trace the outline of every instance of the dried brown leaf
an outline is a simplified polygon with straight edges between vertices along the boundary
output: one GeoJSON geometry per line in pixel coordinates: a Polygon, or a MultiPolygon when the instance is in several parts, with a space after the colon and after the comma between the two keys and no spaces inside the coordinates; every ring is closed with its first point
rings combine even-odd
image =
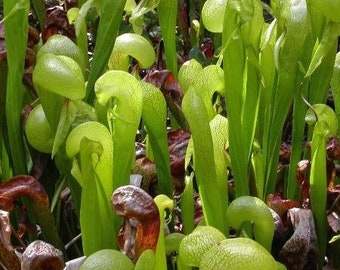
{"type": "Polygon", "coordinates": [[[36,240],[31,243],[25,250],[22,256],[21,270],[30,270],[34,269],[51,270],[61,270],[64,268],[64,264],[63,255],[61,251],[55,248],[51,245],[45,242],[40,240],[36,240]]]}
{"type": "Polygon", "coordinates": [[[141,157],[143,158],[136,159],[135,166],[132,171],[133,174],[139,174],[143,176],[142,181],[140,187],[149,194],[153,197],[154,197],[158,194],[157,189],[157,173],[155,164],[152,161],[145,157],[141,157]]]}
{"type": "Polygon", "coordinates": [[[142,252],[147,249],[155,250],[156,249],[160,228],[160,221],[158,208],[153,199],[149,194],[142,189],[132,185],[125,186],[122,186],[115,190],[111,198],[112,206],[117,215],[124,218],[124,226],[121,231],[118,242],[122,251],[135,261],[137,261],[142,252]]]}
{"type": "Polygon", "coordinates": [[[277,194],[272,194],[268,195],[267,200],[267,205],[277,213],[281,218],[286,214],[289,209],[296,207],[300,207],[300,203],[299,202],[288,199],[284,199],[281,194],[275,193],[277,194]]]}
{"type": "Polygon", "coordinates": [[[308,160],[302,160],[298,162],[297,173],[297,182],[301,189],[300,196],[300,200],[304,206],[305,208],[309,208],[310,204],[310,200],[309,199],[310,195],[310,191],[309,174],[311,166],[311,162],[308,160]]]}
{"type": "Polygon", "coordinates": [[[290,160],[291,150],[291,146],[288,144],[284,142],[282,142],[280,148],[280,152],[279,157],[280,163],[284,164],[288,164],[290,160]]]}
{"type": "Polygon", "coordinates": [[[42,186],[34,177],[26,175],[21,175],[12,178],[0,185],[0,208],[7,211],[11,211],[15,206],[15,202],[17,198],[23,197],[27,197],[32,200],[39,203],[42,206],[49,207],[49,199],[47,194],[42,186]]]}
{"type": "Polygon", "coordinates": [[[10,240],[12,231],[11,228],[9,218],[9,212],[1,210],[0,211],[0,262],[8,269],[16,270],[20,270],[20,260],[18,256],[16,255],[15,250],[14,250],[10,240]]]}
{"type": "Polygon", "coordinates": [[[308,209],[293,208],[288,211],[288,216],[290,220],[294,230],[293,234],[290,238],[284,245],[279,254],[280,261],[284,263],[287,267],[287,269],[293,270],[316,269],[317,261],[317,241],[314,222],[312,210],[308,209]]]}
{"type": "Polygon", "coordinates": [[[182,129],[172,131],[168,132],[168,141],[170,157],[171,167],[171,174],[175,176],[184,176],[185,170],[185,159],[186,151],[189,141],[191,135],[189,132],[182,129]]]}
{"type": "Polygon", "coordinates": [[[328,223],[331,229],[336,233],[340,232],[340,216],[335,212],[330,213],[327,217],[328,223]]]}
{"type": "Polygon", "coordinates": [[[328,138],[326,150],[327,152],[327,157],[332,160],[340,160],[340,147],[339,140],[336,136],[332,136],[328,138]]]}
{"type": "Polygon", "coordinates": [[[49,37],[55,34],[61,34],[66,36],[74,40],[75,40],[75,31],[74,26],[69,24],[67,16],[67,12],[59,6],[55,6],[55,7],[49,9],[49,11],[46,20],[45,27],[43,28],[42,35],[43,44],[47,41],[49,37]]]}

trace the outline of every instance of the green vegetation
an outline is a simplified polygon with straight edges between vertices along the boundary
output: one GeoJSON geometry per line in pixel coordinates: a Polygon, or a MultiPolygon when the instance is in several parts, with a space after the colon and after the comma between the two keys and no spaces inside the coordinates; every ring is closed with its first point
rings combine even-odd
{"type": "MultiPolygon", "coordinates": [[[[262,2],[258,0],[115,0],[80,0],[74,5],[50,1],[8,0],[1,2],[0,45],[0,199],[0,210],[11,212],[10,222],[18,232],[10,239],[23,248],[38,237],[61,249],[66,260],[88,256],[80,269],[191,269],[195,266],[204,269],[286,269],[276,254],[272,254],[275,229],[273,216],[269,208],[269,196],[275,194],[312,210],[317,238],[318,268],[322,268],[326,257],[339,258],[339,250],[329,246],[338,243],[335,229],[328,223],[327,216],[339,210],[338,199],[328,199],[333,187],[339,184],[335,169],[340,158],[330,157],[327,148],[329,140],[339,135],[340,95],[339,71],[340,1],[302,0],[275,0],[262,2]],[[149,195],[150,190],[129,189],[131,175],[136,163],[136,142],[146,145],[146,157],[154,164],[157,177],[156,194],[149,195]],[[185,130],[191,136],[183,157],[181,191],[175,184],[168,135],[170,130],[185,130]],[[299,160],[311,161],[307,182],[301,184],[297,178],[299,160]],[[48,22],[61,17],[48,10],[48,5],[57,6],[65,15],[60,29],[49,28],[48,22]],[[281,160],[282,142],[289,143],[290,152],[285,165],[281,160]],[[202,213],[197,223],[194,194],[198,195],[202,213]],[[20,224],[38,224],[42,231],[19,229],[20,224]],[[72,213],[65,211],[66,202],[72,204],[72,213]],[[34,194],[36,189],[47,198],[43,200],[34,194]],[[333,96],[334,106],[329,106],[328,95],[333,96]],[[69,198],[60,199],[67,191],[69,198]],[[82,241],[75,243],[80,233],[82,241]],[[169,230],[166,236],[164,226],[169,230]]],[[[6,269],[17,267],[19,259],[14,256],[11,244],[0,242],[0,264],[6,269]]],[[[340,267],[339,260],[333,259],[331,267],[340,267]]]]}

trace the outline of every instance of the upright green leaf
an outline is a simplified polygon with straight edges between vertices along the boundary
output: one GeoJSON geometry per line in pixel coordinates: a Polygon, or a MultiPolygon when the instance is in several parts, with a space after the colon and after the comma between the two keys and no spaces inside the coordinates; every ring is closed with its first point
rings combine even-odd
{"type": "Polygon", "coordinates": [[[340,1],[338,0],[324,0],[320,6],[320,10],[322,14],[330,20],[339,23],[340,21],[340,15],[338,11],[340,6],[340,1]]]}
{"type": "Polygon", "coordinates": [[[31,1],[31,4],[33,8],[34,13],[35,13],[38,18],[40,26],[45,26],[46,17],[45,2],[44,0],[34,0],[36,1],[31,1]]]}
{"type": "MultiPolygon", "coordinates": [[[[320,11],[320,7],[324,5],[325,2],[318,0],[307,1],[307,8],[309,15],[311,26],[309,33],[305,40],[303,52],[300,62],[300,71],[297,75],[296,80],[296,90],[294,100],[294,105],[292,119],[292,138],[291,155],[289,167],[289,173],[287,181],[286,196],[292,199],[297,199],[299,195],[299,190],[296,178],[296,172],[298,161],[301,159],[304,140],[305,126],[303,124],[303,118],[307,110],[307,106],[301,96],[308,100],[310,104],[325,103],[329,92],[329,82],[331,77],[337,45],[337,37],[339,30],[337,26],[332,22],[327,21],[320,11]]],[[[311,129],[307,138],[311,139],[311,129]]]]}
{"type": "Polygon", "coordinates": [[[169,69],[177,77],[178,66],[177,61],[176,38],[175,32],[176,26],[176,22],[178,6],[178,0],[170,0],[172,1],[164,0],[160,0],[160,2],[157,9],[160,27],[161,27],[165,52],[167,69],[169,69]]]}
{"type": "Polygon", "coordinates": [[[226,191],[219,185],[216,172],[216,168],[214,154],[214,148],[212,136],[209,124],[209,117],[203,101],[199,94],[193,89],[189,89],[185,95],[182,102],[183,112],[188,121],[192,137],[194,149],[194,169],[199,191],[201,197],[204,216],[206,224],[214,227],[218,229],[222,232],[227,233],[226,223],[222,217],[224,216],[226,204],[226,191]],[[198,115],[197,111],[201,112],[198,115]],[[219,192],[216,194],[216,189],[219,192]]]}
{"type": "Polygon", "coordinates": [[[9,149],[8,136],[6,124],[6,113],[5,115],[6,108],[5,103],[6,105],[6,101],[7,67],[7,63],[4,61],[0,61],[0,160],[2,161],[0,165],[0,183],[5,180],[11,178],[11,167],[9,155],[9,149]]]}
{"type": "Polygon", "coordinates": [[[91,65],[90,72],[87,85],[87,99],[88,103],[92,104],[95,98],[94,87],[96,80],[100,77],[107,67],[107,64],[114,45],[115,40],[118,34],[119,27],[122,21],[122,15],[126,0],[118,0],[114,1],[110,0],[103,0],[101,5],[100,18],[98,30],[94,52],[94,56],[91,65]]]}
{"type": "Polygon", "coordinates": [[[194,223],[194,216],[195,212],[194,205],[194,190],[193,183],[194,173],[192,173],[188,176],[185,176],[185,188],[181,197],[180,207],[181,209],[183,228],[185,234],[187,235],[191,233],[194,229],[195,228],[194,223]]]}
{"type": "Polygon", "coordinates": [[[260,35],[263,24],[262,7],[258,1],[240,1],[232,0],[227,2],[222,36],[223,38],[223,62],[225,82],[225,88],[226,104],[229,123],[229,136],[230,152],[233,171],[236,183],[236,191],[238,196],[249,194],[249,169],[250,159],[256,126],[260,95],[259,90],[261,81],[259,71],[258,56],[260,35]]]}
{"type": "Polygon", "coordinates": [[[113,166],[112,155],[113,151],[113,147],[110,133],[105,126],[97,122],[86,122],[76,127],[69,135],[66,142],[66,151],[68,156],[73,159],[73,165],[72,172],[82,186],[80,213],[80,221],[83,239],[83,246],[84,254],[87,256],[101,249],[108,248],[113,248],[117,245],[113,236],[114,231],[114,224],[119,224],[119,218],[113,215],[110,203],[110,198],[114,189],[112,180],[113,166]]]}
{"type": "Polygon", "coordinates": [[[142,34],[143,30],[143,23],[144,15],[149,12],[155,9],[158,5],[160,1],[161,0],[141,0],[138,4],[132,11],[131,16],[129,20],[132,25],[134,32],[139,35],[142,34]]]}
{"type": "MultiPolygon", "coordinates": [[[[335,110],[338,120],[339,124],[340,122],[340,52],[338,53],[337,53],[335,62],[332,75],[331,83],[331,87],[333,95],[334,101],[335,110]]],[[[340,132],[339,129],[337,133],[339,137],[340,136],[340,132]]]]}
{"type": "MultiPolygon", "coordinates": [[[[142,114],[142,108],[143,96],[140,83],[137,79],[127,72],[118,70],[111,70],[102,75],[95,83],[95,91],[98,103],[107,108],[108,124],[112,134],[113,148],[113,152],[112,159],[114,160],[112,182],[114,190],[115,189],[121,186],[129,184],[131,170],[135,155],[135,138],[142,114]]],[[[117,235],[119,228],[119,222],[115,224],[115,229],[114,234],[117,235]]]]}
{"type": "Polygon", "coordinates": [[[307,7],[305,1],[290,0],[288,1],[278,1],[277,6],[278,34],[280,35],[275,45],[274,52],[274,60],[277,71],[277,81],[272,90],[268,89],[271,92],[269,101],[272,105],[266,116],[266,124],[264,127],[263,151],[265,155],[265,188],[264,194],[266,196],[274,191],[276,181],[278,157],[281,141],[282,130],[293,99],[294,93],[297,89],[296,84],[296,75],[298,71],[298,61],[304,49],[303,46],[310,26],[308,18],[307,7]],[[290,49],[294,46],[294,50],[290,49]]]}
{"type": "Polygon", "coordinates": [[[7,53],[8,72],[7,79],[6,106],[6,119],[8,131],[8,137],[10,149],[10,156],[15,175],[20,174],[27,174],[26,158],[26,154],[23,139],[20,120],[21,112],[23,105],[23,100],[25,89],[22,83],[22,79],[24,71],[25,58],[26,54],[26,47],[28,35],[28,14],[30,3],[28,0],[9,0],[3,2],[4,13],[5,17],[4,20],[5,38],[7,53]]]}
{"type": "Polygon", "coordinates": [[[338,127],[337,117],[332,109],[326,105],[322,104],[315,104],[312,109],[308,110],[305,118],[307,123],[313,127],[311,162],[310,181],[310,193],[311,207],[315,221],[318,247],[318,264],[320,268],[323,265],[327,246],[327,217],[326,213],[327,197],[327,186],[326,143],[328,136],[336,134],[338,127]]]}
{"type": "MultiPolygon", "coordinates": [[[[154,199],[154,203],[155,202],[159,211],[160,224],[160,228],[164,228],[166,215],[166,210],[171,211],[172,211],[174,207],[174,203],[172,199],[168,198],[165,194],[161,194],[157,195],[154,199]]],[[[161,229],[158,238],[157,246],[155,252],[155,264],[154,269],[166,269],[167,267],[165,248],[165,239],[164,230],[161,229]]]]}
{"type": "Polygon", "coordinates": [[[173,193],[171,181],[170,161],[169,156],[166,121],[167,113],[166,102],[160,90],[151,84],[142,82],[143,102],[142,117],[146,127],[149,139],[149,142],[152,148],[155,161],[158,178],[158,183],[159,193],[166,195],[171,198],[173,193]]]}

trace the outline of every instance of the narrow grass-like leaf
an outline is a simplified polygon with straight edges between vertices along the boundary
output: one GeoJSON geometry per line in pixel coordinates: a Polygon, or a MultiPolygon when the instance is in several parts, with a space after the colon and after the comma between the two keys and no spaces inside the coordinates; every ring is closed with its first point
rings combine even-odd
{"type": "Polygon", "coordinates": [[[253,165],[253,169],[255,174],[257,191],[257,196],[260,198],[264,198],[265,174],[265,160],[266,156],[262,148],[264,143],[265,138],[264,134],[268,128],[266,118],[268,118],[272,110],[272,95],[275,83],[276,83],[276,71],[274,67],[275,65],[275,61],[273,53],[277,36],[277,20],[275,19],[265,28],[263,35],[263,41],[261,45],[261,51],[259,55],[259,63],[261,67],[269,67],[267,68],[261,68],[262,80],[263,83],[261,87],[259,109],[259,114],[258,116],[256,136],[258,144],[254,143],[254,151],[252,159],[253,165]]]}
{"type": "MultiPolygon", "coordinates": [[[[333,95],[334,101],[335,110],[338,120],[339,123],[340,121],[340,52],[338,53],[337,53],[333,71],[332,76],[331,83],[331,87],[333,95]]],[[[339,129],[337,133],[339,137],[340,136],[340,132],[339,129]]]]}
{"type": "Polygon", "coordinates": [[[193,179],[194,175],[192,172],[189,176],[185,176],[185,188],[181,197],[180,207],[181,209],[181,214],[184,232],[187,235],[191,233],[194,229],[194,200],[193,183],[193,179]]]}
{"type": "Polygon", "coordinates": [[[278,17],[278,30],[281,35],[277,40],[274,51],[274,58],[277,71],[277,81],[270,93],[271,98],[268,101],[273,105],[266,116],[266,124],[264,128],[263,151],[265,155],[265,160],[266,164],[264,168],[265,172],[265,196],[275,191],[275,187],[277,172],[277,164],[283,126],[292,102],[294,94],[296,90],[296,74],[298,70],[298,60],[303,50],[303,45],[309,29],[309,23],[307,11],[306,2],[304,1],[289,0],[280,2],[277,10],[279,12],[278,17]],[[294,46],[294,50],[290,49],[294,46]]]}
{"type": "Polygon", "coordinates": [[[3,2],[4,13],[5,17],[4,22],[7,60],[8,66],[6,100],[6,109],[5,109],[11,161],[15,175],[22,174],[27,174],[26,156],[22,133],[20,119],[21,112],[23,105],[23,98],[25,91],[25,89],[22,83],[22,78],[24,71],[24,67],[26,51],[26,47],[28,34],[28,22],[29,0],[23,0],[19,1],[13,0],[3,2]]]}
{"type": "Polygon", "coordinates": [[[115,40],[118,34],[120,23],[121,25],[123,11],[126,1],[127,0],[118,0],[114,1],[110,0],[103,0],[101,5],[100,18],[93,59],[87,85],[87,93],[86,98],[89,104],[93,103],[95,96],[94,89],[94,85],[96,81],[102,74],[107,67],[107,64],[114,45],[115,40]]]}
{"type": "MultiPolygon", "coordinates": [[[[310,84],[309,88],[308,99],[311,104],[324,103],[327,98],[330,78],[337,46],[337,40],[335,32],[338,32],[336,25],[328,20],[320,11],[325,4],[325,1],[319,0],[307,0],[308,11],[310,15],[311,27],[311,32],[312,38],[309,43],[313,44],[316,48],[313,58],[315,60],[322,58],[323,59],[316,70],[312,74],[310,78],[310,84]]],[[[312,60],[311,65],[314,64],[312,60]]]]}
{"type": "Polygon", "coordinates": [[[0,158],[2,161],[0,165],[0,183],[5,180],[11,178],[11,168],[9,156],[8,151],[8,137],[6,123],[6,117],[5,112],[6,108],[5,104],[6,104],[6,88],[7,78],[7,63],[4,61],[0,61],[0,158]]]}
{"type": "MultiPolygon", "coordinates": [[[[301,159],[302,151],[303,138],[305,131],[305,127],[302,120],[307,110],[307,107],[301,96],[305,97],[311,104],[321,103],[325,103],[328,96],[329,88],[329,84],[331,77],[337,45],[337,33],[339,30],[334,23],[330,22],[325,25],[325,17],[321,16],[319,10],[320,4],[323,5],[320,1],[307,1],[308,10],[312,27],[310,32],[305,41],[304,49],[301,58],[301,63],[304,69],[308,69],[306,72],[302,69],[302,73],[298,73],[296,83],[302,82],[300,86],[296,85],[297,90],[294,99],[294,107],[292,121],[292,145],[288,179],[286,193],[287,197],[294,199],[298,198],[299,189],[297,185],[296,176],[297,163],[301,159]],[[307,77],[305,80],[301,76],[307,77]],[[315,48],[313,52],[313,44],[315,48]]],[[[311,139],[311,128],[307,139],[311,139]]]]}
{"type": "MultiPolygon", "coordinates": [[[[78,45],[82,53],[87,68],[89,63],[88,58],[88,45],[87,28],[86,21],[84,20],[80,22],[80,26],[79,24],[77,29],[75,26],[76,30],[77,44],[78,45]]],[[[67,15],[68,20],[70,25],[75,23],[78,17],[79,13],[79,8],[72,8],[68,10],[67,15]]]]}
{"type": "Polygon", "coordinates": [[[45,6],[45,1],[43,0],[34,0],[36,1],[31,1],[31,3],[33,10],[39,21],[40,26],[45,26],[46,15],[45,6]]]}
{"type": "Polygon", "coordinates": [[[320,268],[323,265],[327,246],[327,219],[326,214],[327,194],[326,149],[326,141],[329,135],[333,135],[337,132],[338,126],[337,118],[333,110],[325,104],[315,104],[312,109],[308,110],[305,118],[307,123],[312,126],[314,125],[313,132],[312,142],[311,165],[312,163],[310,174],[310,191],[311,207],[315,221],[318,247],[318,264],[320,268]]]}
{"type": "Polygon", "coordinates": [[[166,195],[171,198],[173,193],[171,182],[171,176],[168,143],[166,125],[167,109],[165,100],[160,90],[151,84],[143,82],[141,82],[143,97],[142,117],[147,130],[149,142],[152,148],[154,158],[158,177],[158,185],[159,193],[166,195]]]}
{"type": "Polygon", "coordinates": [[[304,120],[305,115],[307,110],[307,107],[305,99],[308,99],[308,92],[311,86],[310,81],[304,78],[306,73],[305,67],[309,64],[311,57],[314,43],[313,36],[310,32],[305,41],[304,48],[304,52],[301,56],[299,67],[299,71],[296,76],[296,83],[292,110],[292,116],[287,119],[291,119],[292,124],[291,135],[291,154],[290,158],[288,174],[287,179],[284,184],[285,184],[285,194],[288,198],[298,200],[300,191],[296,177],[298,162],[302,159],[304,138],[306,127],[304,120]]]}
{"type": "Polygon", "coordinates": [[[259,89],[260,85],[258,57],[255,52],[259,50],[259,46],[260,32],[263,24],[262,9],[258,1],[241,1],[227,1],[223,32],[223,58],[225,82],[225,93],[229,124],[229,136],[230,152],[233,171],[236,183],[236,188],[237,196],[249,194],[249,170],[250,158],[255,132],[259,103],[259,89]]]}
{"type": "MultiPolygon", "coordinates": [[[[221,201],[222,208],[222,212],[225,213],[227,209],[228,203],[228,183],[225,181],[228,177],[228,172],[227,168],[230,164],[226,156],[226,150],[229,146],[228,137],[228,119],[218,114],[209,122],[211,132],[213,145],[216,175],[216,193],[218,193],[221,201]]],[[[224,217],[220,217],[225,223],[226,219],[224,217]]],[[[228,236],[228,230],[226,230],[224,235],[228,236]]]]}
{"type": "Polygon", "coordinates": [[[77,40],[77,44],[80,48],[81,49],[85,59],[88,67],[88,45],[87,30],[86,17],[90,8],[95,7],[97,10],[97,12],[100,11],[100,1],[96,0],[87,0],[89,1],[83,0],[85,1],[79,1],[79,7],[80,7],[78,11],[77,17],[74,23],[77,40]]]}
{"type": "Polygon", "coordinates": [[[218,196],[215,191],[219,189],[219,185],[217,181],[212,137],[209,124],[209,118],[203,101],[198,93],[194,89],[190,89],[185,95],[182,102],[183,112],[188,121],[192,136],[194,148],[194,166],[195,174],[198,185],[198,189],[201,197],[204,216],[207,225],[213,226],[226,234],[227,230],[226,225],[222,218],[224,215],[224,211],[226,202],[221,195],[221,192],[227,192],[222,190],[218,190],[218,196]],[[200,113],[196,114],[198,110],[200,113]]]}
{"type": "Polygon", "coordinates": [[[339,240],[340,238],[340,234],[337,235],[332,237],[332,239],[328,242],[331,243],[332,243],[339,240]]]}
{"type": "Polygon", "coordinates": [[[285,192],[287,197],[291,199],[298,199],[299,195],[299,190],[298,183],[296,179],[297,166],[302,157],[303,147],[303,137],[305,132],[304,117],[307,107],[302,97],[306,96],[308,89],[308,84],[305,80],[301,86],[299,90],[295,93],[293,109],[292,126],[292,135],[291,152],[289,168],[287,180],[285,184],[286,186],[285,192]]]}
{"type": "MultiPolygon", "coordinates": [[[[328,22],[324,16],[320,13],[320,7],[325,4],[319,0],[307,1],[307,7],[310,19],[311,25],[310,31],[305,41],[300,65],[301,65],[300,71],[297,75],[297,90],[295,94],[292,121],[292,141],[291,154],[288,177],[287,181],[286,196],[292,199],[298,199],[299,190],[296,179],[297,162],[301,159],[302,153],[305,130],[305,126],[302,120],[307,110],[307,106],[300,96],[302,95],[310,104],[325,103],[328,96],[329,88],[329,83],[333,67],[337,44],[337,28],[334,23],[328,22]],[[307,78],[302,78],[302,76],[307,78]]],[[[311,128],[309,131],[308,140],[312,137],[311,128]]]]}
{"type": "Polygon", "coordinates": [[[316,70],[315,70],[310,78],[308,95],[310,104],[324,103],[327,101],[329,90],[329,85],[332,74],[333,64],[334,66],[335,57],[337,50],[337,39],[339,38],[333,36],[334,38],[333,40],[329,40],[330,43],[332,43],[331,47],[324,57],[322,62],[316,70]]]}
{"type": "MultiPolygon", "coordinates": [[[[311,191],[311,200],[313,215],[315,219],[317,236],[318,236],[318,241],[319,265],[323,265],[323,260],[326,249],[327,237],[326,208],[327,187],[326,185],[327,181],[326,176],[326,162],[325,158],[326,154],[325,147],[326,149],[326,141],[323,135],[315,133],[312,139],[312,152],[311,161],[314,166],[311,167],[310,177],[311,191]]],[[[323,124],[317,124],[314,129],[316,128],[318,129],[323,128],[323,124]]]]}
{"type": "Polygon", "coordinates": [[[160,26],[162,30],[162,33],[165,51],[167,69],[169,69],[176,77],[177,75],[178,68],[177,61],[176,38],[175,32],[176,26],[176,22],[178,6],[178,0],[160,0],[157,10],[159,21],[160,26]]]}
{"type": "Polygon", "coordinates": [[[310,64],[306,74],[307,75],[304,76],[309,77],[322,62],[324,57],[327,55],[329,50],[333,47],[334,47],[334,43],[337,39],[338,36],[340,32],[340,27],[338,23],[334,23],[330,22],[326,27],[326,29],[324,30],[322,38],[313,56],[310,64]]]}

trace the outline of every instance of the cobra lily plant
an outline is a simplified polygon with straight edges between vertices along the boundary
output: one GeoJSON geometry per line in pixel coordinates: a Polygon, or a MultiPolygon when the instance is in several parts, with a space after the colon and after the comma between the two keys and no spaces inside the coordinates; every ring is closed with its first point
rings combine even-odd
{"type": "Polygon", "coordinates": [[[339,66],[340,1],[300,0],[179,0],[175,1],[159,0],[105,0],[51,1],[7,0],[0,3],[0,207],[1,214],[0,241],[0,266],[5,269],[26,269],[49,266],[55,269],[91,269],[95,266],[119,269],[290,269],[298,264],[301,269],[321,269],[323,265],[339,268],[339,182],[336,172],[339,160],[340,70],[339,66]],[[297,252],[289,248],[295,239],[302,239],[297,252]],[[171,145],[173,131],[178,135],[176,145],[171,145]],[[43,245],[49,254],[40,253],[39,245],[43,245]]]}

